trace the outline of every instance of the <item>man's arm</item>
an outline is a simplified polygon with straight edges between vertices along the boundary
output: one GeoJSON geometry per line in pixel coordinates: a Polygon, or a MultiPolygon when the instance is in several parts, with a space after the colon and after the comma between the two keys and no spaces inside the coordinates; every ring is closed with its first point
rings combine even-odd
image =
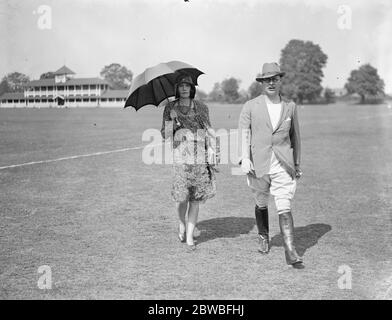
{"type": "Polygon", "coordinates": [[[292,120],[292,125],[290,130],[290,134],[291,146],[293,149],[294,166],[298,167],[300,166],[301,158],[301,143],[300,134],[299,121],[298,116],[297,105],[294,105],[293,115],[292,120]]]}
{"type": "Polygon", "coordinates": [[[250,149],[251,131],[250,133],[251,125],[251,118],[250,105],[246,102],[241,111],[239,119],[238,132],[238,153],[240,157],[239,163],[240,165],[243,159],[250,159],[250,149]]]}

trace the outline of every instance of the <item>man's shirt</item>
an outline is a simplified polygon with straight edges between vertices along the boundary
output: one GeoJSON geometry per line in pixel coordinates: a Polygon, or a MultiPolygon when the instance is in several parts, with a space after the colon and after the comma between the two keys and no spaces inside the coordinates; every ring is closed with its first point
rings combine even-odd
{"type": "MultiPolygon", "coordinates": [[[[278,103],[276,104],[272,103],[268,96],[265,96],[265,100],[270,118],[273,130],[275,130],[281,115],[282,105],[282,103],[278,103]]],[[[270,174],[272,174],[280,172],[285,171],[276,157],[275,153],[272,150],[271,163],[269,173],[270,174]]]]}

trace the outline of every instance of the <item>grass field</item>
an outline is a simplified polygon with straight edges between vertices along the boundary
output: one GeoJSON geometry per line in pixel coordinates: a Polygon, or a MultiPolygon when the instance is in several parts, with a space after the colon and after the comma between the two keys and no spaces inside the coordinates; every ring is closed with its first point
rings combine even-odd
{"type": "MultiPolygon", "coordinates": [[[[184,245],[177,241],[177,220],[170,197],[171,165],[147,165],[142,162],[140,149],[0,169],[0,299],[392,299],[392,248],[390,244],[392,233],[392,110],[385,105],[352,105],[338,104],[325,106],[307,106],[300,108],[303,177],[299,182],[293,208],[297,247],[305,262],[306,270],[294,270],[285,264],[278,220],[273,205],[270,213],[272,244],[271,254],[264,256],[258,254],[253,202],[244,176],[231,175],[232,165],[223,165],[217,177],[218,195],[200,207],[197,252],[188,253],[184,245]],[[37,283],[41,275],[37,269],[46,264],[52,269],[52,290],[38,289],[37,283]],[[343,265],[352,269],[352,289],[340,289],[338,283],[343,265]]],[[[137,112],[131,109],[0,109],[0,167],[146,145],[141,138],[143,130],[150,128],[160,129],[162,110],[147,107],[137,112]]],[[[215,128],[236,128],[241,106],[210,106],[211,119],[215,128]]]]}

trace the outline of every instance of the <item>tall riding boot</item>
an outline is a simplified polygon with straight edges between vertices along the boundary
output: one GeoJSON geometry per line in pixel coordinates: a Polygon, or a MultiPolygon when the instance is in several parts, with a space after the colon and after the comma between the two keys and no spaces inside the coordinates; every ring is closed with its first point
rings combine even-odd
{"type": "Polygon", "coordinates": [[[261,208],[256,205],[255,208],[255,212],[256,222],[258,230],[259,246],[258,251],[263,254],[267,254],[269,251],[269,232],[268,211],[268,207],[264,208],[261,208]]]}
{"type": "Polygon", "coordinates": [[[280,228],[283,238],[284,243],[286,260],[287,264],[291,265],[295,268],[300,269],[304,268],[303,262],[301,258],[298,254],[295,248],[294,243],[294,227],[293,218],[291,212],[286,212],[279,215],[279,222],[280,228]]]}

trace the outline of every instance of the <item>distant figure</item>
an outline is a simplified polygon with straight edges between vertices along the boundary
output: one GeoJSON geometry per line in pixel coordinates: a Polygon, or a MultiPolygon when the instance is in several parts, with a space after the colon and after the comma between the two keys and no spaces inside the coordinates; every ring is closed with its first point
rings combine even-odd
{"type": "Polygon", "coordinates": [[[194,99],[196,91],[195,86],[190,76],[182,75],[177,80],[175,86],[175,100],[168,103],[165,107],[163,114],[163,120],[161,132],[163,139],[171,138],[173,145],[173,171],[172,198],[175,202],[176,209],[179,219],[178,239],[182,242],[186,242],[190,251],[194,251],[196,248],[193,237],[194,230],[197,223],[199,208],[199,204],[215,196],[216,192],[215,163],[216,156],[215,143],[209,143],[215,136],[210,123],[208,107],[203,103],[194,99]],[[187,226],[185,216],[188,211],[188,217],[187,226]]]}
{"type": "Polygon", "coordinates": [[[247,174],[247,182],[253,194],[255,203],[255,214],[259,240],[259,253],[266,254],[270,251],[269,238],[268,205],[270,193],[274,198],[279,218],[279,223],[284,242],[286,259],[287,263],[298,269],[304,268],[303,261],[299,256],[294,246],[294,225],[291,210],[291,205],[296,189],[296,180],[301,176],[300,163],[300,156],[301,148],[299,127],[296,103],[284,101],[280,95],[281,79],[284,75],[277,63],[264,63],[262,70],[262,75],[255,79],[262,84],[263,93],[257,97],[245,103],[240,114],[239,124],[240,150],[241,158],[240,162],[242,171],[247,174]]]}

